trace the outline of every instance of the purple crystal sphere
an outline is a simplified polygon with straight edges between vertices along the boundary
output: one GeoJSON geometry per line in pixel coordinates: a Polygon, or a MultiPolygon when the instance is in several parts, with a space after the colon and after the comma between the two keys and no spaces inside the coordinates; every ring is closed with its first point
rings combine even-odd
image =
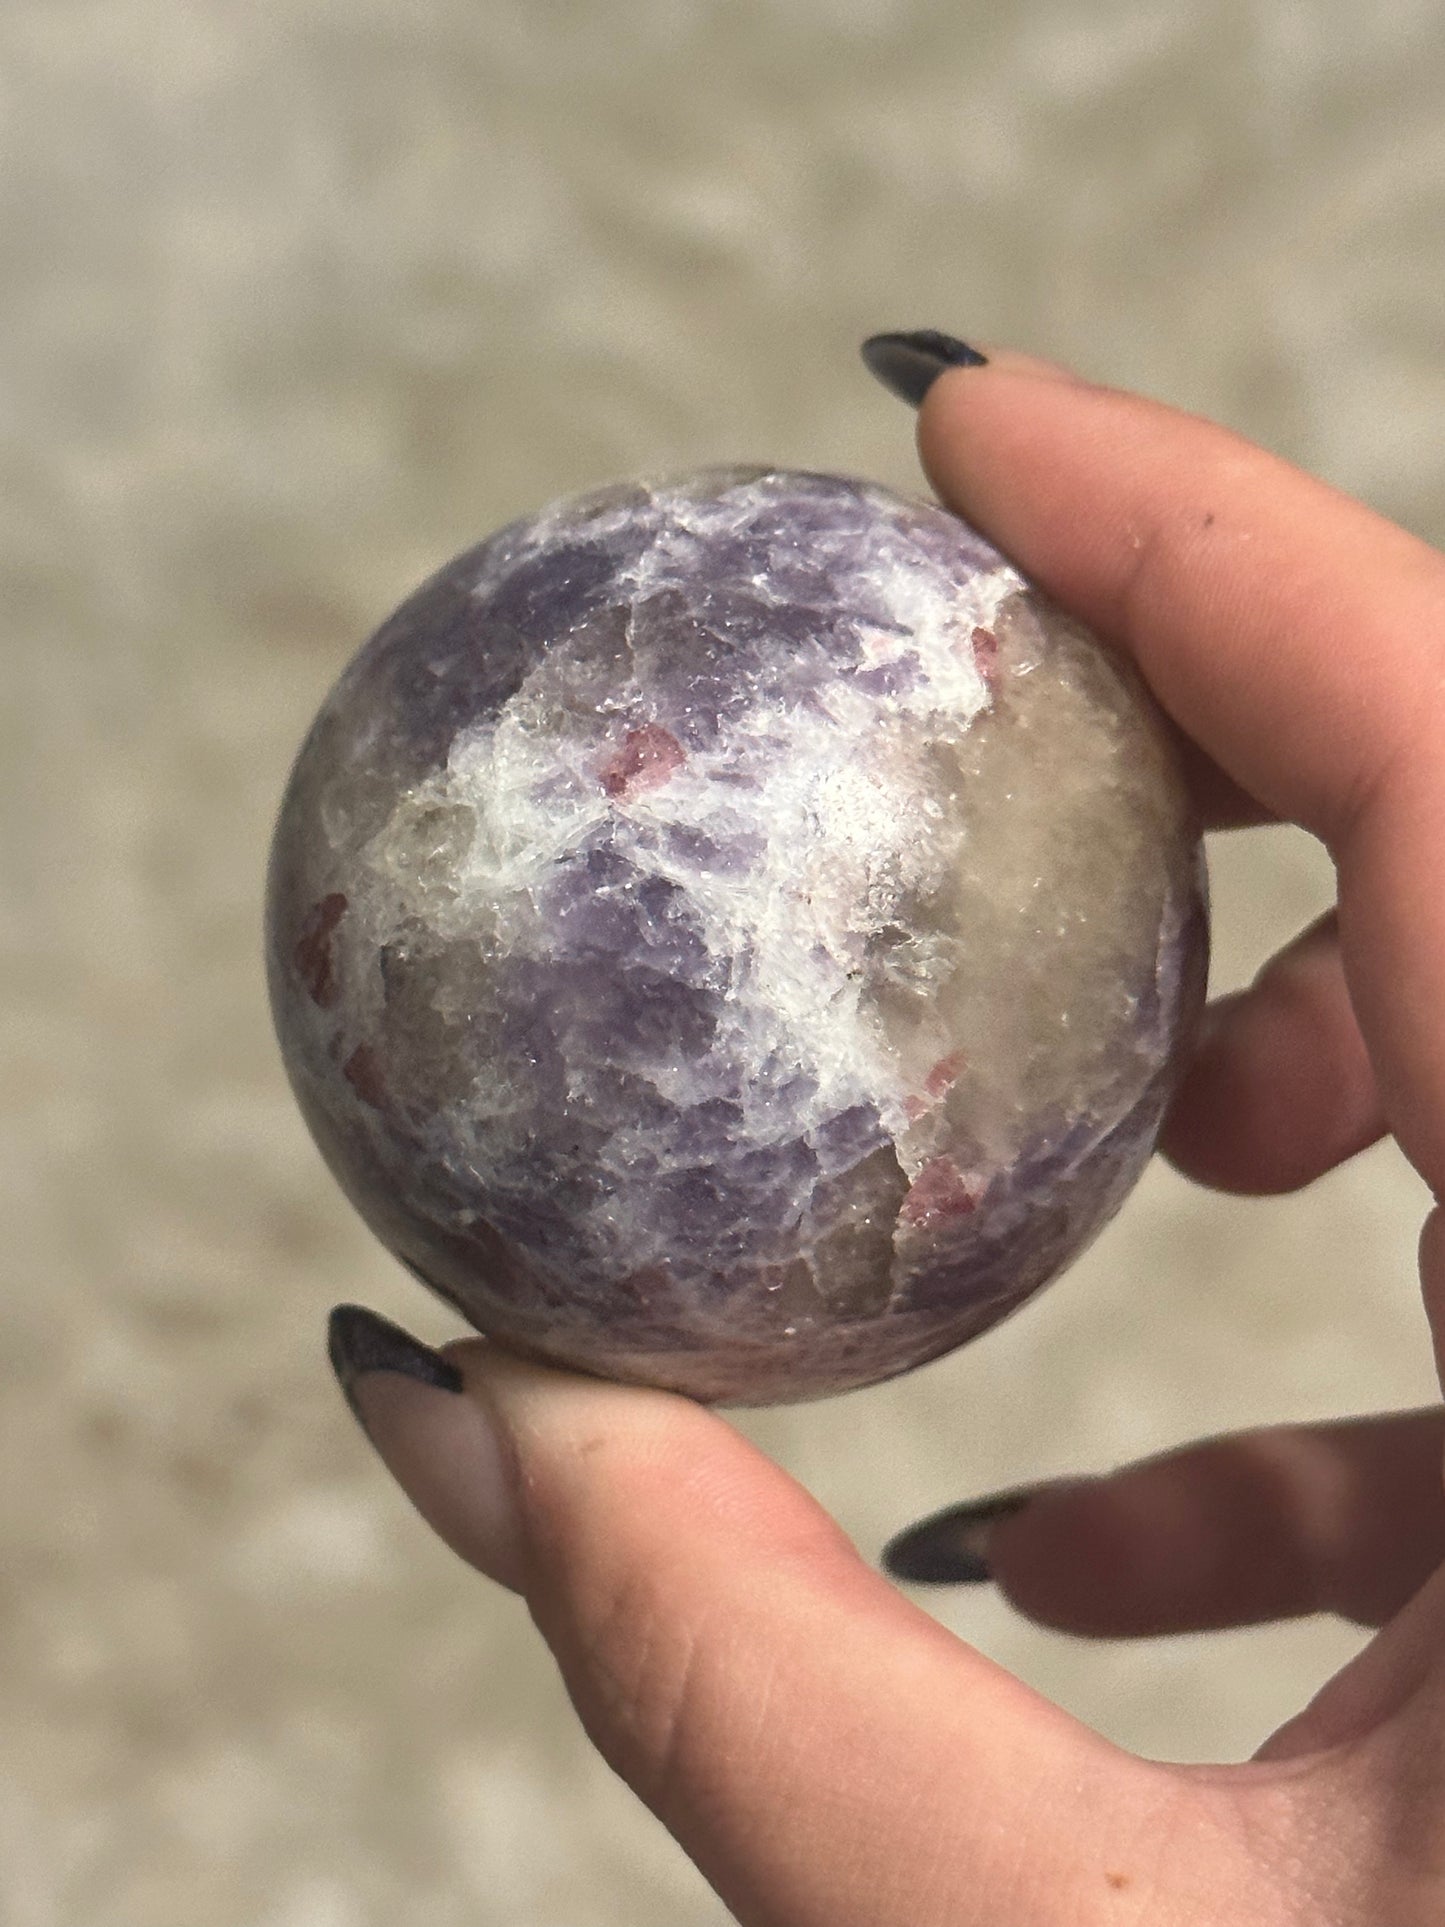
{"type": "Polygon", "coordinates": [[[269,877],[268,960],[275,1020],[297,1098],[324,1156],[364,1218],[411,1270],[486,1334],[542,1359],[729,1404],[800,1400],[880,1380],[939,1355],[991,1326],[1057,1273],[1113,1214],[1150,1156],[1181,1043],[1202,999],[1207,941],[1199,838],[1166,729],[1133,672],[1033,590],[981,536],[936,507],[838,476],[735,468],[596,491],[511,525],[452,562],[407,600],[344,670],[300,751],[279,818],[269,877]]]}

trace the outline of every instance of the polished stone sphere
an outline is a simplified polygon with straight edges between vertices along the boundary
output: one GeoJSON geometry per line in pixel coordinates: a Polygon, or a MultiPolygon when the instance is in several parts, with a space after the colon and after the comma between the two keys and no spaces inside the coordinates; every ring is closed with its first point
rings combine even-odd
{"type": "Polygon", "coordinates": [[[482,1331],[531,1356],[728,1404],[798,1400],[877,1381],[943,1353],[991,1326],[1057,1273],[1111,1217],[1149,1158],[1182,1042],[1202,1000],[1206,945],[1200,843],[1167,731],[1132,670],[1039,596],[982,537],[939,508],[838,476],[736,468],[600,490],[511,525],[449,564],[403,604],[342,673],[301,749],[280,814],[269,877],[268,958],[275,1019],[295,1092],[320,1149],[361,1214],[407,1266],[482,1331]]]}

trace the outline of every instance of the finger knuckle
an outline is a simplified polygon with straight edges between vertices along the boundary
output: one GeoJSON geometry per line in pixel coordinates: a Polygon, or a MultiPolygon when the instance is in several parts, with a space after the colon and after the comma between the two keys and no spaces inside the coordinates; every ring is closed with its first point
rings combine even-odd
{"type": "Polygon", "coordinates": [[[654,1571],[629,1571],[618,1576],[597,1601],[585,1624],[580,1645],[581,1672],[574,1695],[590,1734],[612,1766],[652,1805],[688,1773],[693,1732],[703,1723],[716,1630],[706,1609],[693,1604],[680,1610],[675,1591],[654,1571]]]}

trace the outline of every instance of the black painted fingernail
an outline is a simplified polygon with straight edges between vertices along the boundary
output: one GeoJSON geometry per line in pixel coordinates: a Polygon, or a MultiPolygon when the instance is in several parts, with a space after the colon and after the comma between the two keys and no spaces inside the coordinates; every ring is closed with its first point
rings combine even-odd
{"type": "Polygon", "coordinates": [[[441,1390],[459,1394],[465,1385],[461,1372],[442,1355],[411,1336],[399,1326],[362,1307],[343,1304],[331,1311],[328,1328],[328,1349],[330,1361],[350,1408],[366,1430],[354,1391],[355,1382],[364,1374],[377,1371],[399,1374],[441,1390]]]}
{"type": "Polygon", "coordinates": [[[990,1582],[992,1575],[987,1556],[990,1537],[995,1524],[1022,1511],[1034,1494],[1030,1488],[944,1509],[896,1535],[882,1553],[883,1568],[895,1578],[917,1584],[976,1584],[990,1582]]]}
{"type": "Polygon", "coordinates": [[[949,367],[973,367],[987,365],[987,357],[957,338],[932,330],[875,334],[863,343],[861,353],[866,366],[887,389],[912,406],[919,406],[936,378],[949,367]]]}

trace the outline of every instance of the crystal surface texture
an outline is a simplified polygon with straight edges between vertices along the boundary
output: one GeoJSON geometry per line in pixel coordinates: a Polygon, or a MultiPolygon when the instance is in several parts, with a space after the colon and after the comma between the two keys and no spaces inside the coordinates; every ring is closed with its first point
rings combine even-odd
{"type": "Polygon", "coordinates": [[[1202,999],[1207,938],[1200,843],[1166,728],[1133,673],[1033,590],[983,538],[938,508],[841,476],[736,468],[599,490],[510,526],[446,566],[399,609],[343,672],[300,751],[279,818],[269,877],[268,960],[277,1031],[300,1106],[331,1168],[368,1223],[408,1266],[485,1333],[540,1358],[721,1403],[770,1403],[828,1394],[902,1372],[975,1336],[1053,1277],[1112,1216],[1150,1155],[1182,1041],[1202,999]]]}

